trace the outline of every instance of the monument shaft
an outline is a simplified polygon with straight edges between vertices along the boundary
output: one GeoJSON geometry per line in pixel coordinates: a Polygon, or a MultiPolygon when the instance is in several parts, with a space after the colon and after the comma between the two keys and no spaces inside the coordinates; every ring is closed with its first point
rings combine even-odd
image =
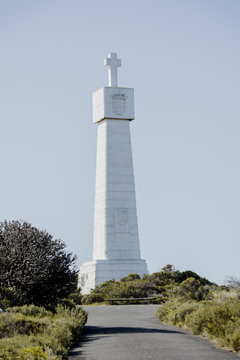
{"type": "Polygon", "coordinates": [[[134,178],[129,124],[129,120],[106,119],[98,124],[97,162],[95,200],[94,227],[94,251],[93,260],[104,259],[140,259],[136,205],[134,178]]]}
{"type": "Polygon", "coordinates": [[[79,282],[83,294],[89,293],[91,289],[105,281],[112,279],[119,280],[130,273],[137,273],[141,276],[147,272],[147,264],[140,256],[135,190],[129,122],[134,119],[134,100],[133,89],[117,87],[117,67],[121,66],[121,61],[116,54],[110,53],[104,63],[109,69],[109,86],[100,89],[93,94],[93,120],[98,126],[97,154],[95,200],[94,219],[94,237],[93,260],[84,264],[80,267],[79,282]]]}

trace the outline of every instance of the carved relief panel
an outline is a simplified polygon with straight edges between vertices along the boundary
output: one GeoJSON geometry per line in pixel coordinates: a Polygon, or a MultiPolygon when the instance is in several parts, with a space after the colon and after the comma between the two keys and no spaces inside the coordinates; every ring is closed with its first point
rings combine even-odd
{"type": "Polygon", "coordinates": [[[127,233],[129,232],[128,227],[128,209],[116,209],[115,212],[115,228],[117,233],[127,233]]]}

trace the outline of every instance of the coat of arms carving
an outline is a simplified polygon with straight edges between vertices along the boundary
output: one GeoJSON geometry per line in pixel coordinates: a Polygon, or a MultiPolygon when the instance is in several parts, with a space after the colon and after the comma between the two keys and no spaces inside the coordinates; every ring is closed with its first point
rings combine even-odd
{"type": "Polygon", "coordinates": [[[112,94],[113,104],[113,112],[118,115],[123,115],[125,113],[126,109],[126,102],[127,96],[124,94],[114,94],[113,96],[112,94]]]}
{"type": "Polygon", "coordinates": [[[83,288],[85,285],[88,278],[88,274],[87,273],[83,273],[80,277],[80,281],[79,282],[81,287],[83,288]]]}

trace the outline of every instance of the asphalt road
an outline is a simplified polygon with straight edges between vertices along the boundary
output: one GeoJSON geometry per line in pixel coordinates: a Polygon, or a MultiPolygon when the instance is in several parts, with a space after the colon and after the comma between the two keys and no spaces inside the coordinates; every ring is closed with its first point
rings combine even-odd
{"type": "Polygon", "coordinates": [[[160,323],[155,316],[158,305],[126,305],[116,306],[86,306],[85,309],[88,313],[88,322],[80,343],[75,346],[69,353],[69,359],[76,360],[169,360],[240,360],[239,355],[224,350],[218,349],[214,344],[207,340],[200,337],[194,336],[175,327],[165,325],[160,323]]]}

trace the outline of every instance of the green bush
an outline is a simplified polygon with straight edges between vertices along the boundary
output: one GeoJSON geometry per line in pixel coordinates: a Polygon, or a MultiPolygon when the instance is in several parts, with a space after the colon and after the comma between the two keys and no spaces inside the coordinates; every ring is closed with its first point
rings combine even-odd
{"type": "Polygon", "coordinates": [[[89,295],[84,295],[82,301],[83,304],[99,303],[103,302],[107,299],[120,299],[125,298],[127,299],[147,298],[147,297],[159,295],[160,292],[158,292],[156,286],[148,282],[148,280],[139,279],[139,275],[135,274],[130,274],[129,276],[124,278],[119,281],[111,280],[104,283],[94,288],[89,295]]]}
{"type": "Polygon", "coordinates": [[[74,265],[76,260],[76,256],[66,251],[66,246],[63,241],[54,239],[53,236],[42,230],[37,229],[29,223],[22,221],[4,221],[0,223],[0,267],[1,271],[0,282],[0,298],[3,299],[3,305],[17,306],[27,304],[32,304],[46,306],[50,304],[56,306],[59,300],[67,297],[77,289],[77,270],[74,265]]]}
{"type": "Polygon", "coordinates": [[[187,315],[191,314],[193,312],[199,307],[199,303],[192,301],[182,302],[184,301],[180,298],[176,299],[171,300],[160,306],[157,313],[159,320],[176,325],[181,326],[185,325],[185,320],[187,315]]]}
{"type": "Polygon", "coordinates": [[[188,278],[182,282],[181,283],[178,288],[178,294],[182,297],[188,300],[195,300],[199,301],[207,298],[209,293],[209,289],[208,286],[204,286],[202,285],[200,280],[191,277],[189,278],[188,278]]]}
{"type": "Polygon", "coordinates": [[[84,295],[82,298],[82,303],[85,305],[87,305],[95,303],[100,303],[104,302],[104,298],[103,294],[93,292],[87,295],[84,295]]]}
{"type": "Polygon", "coordinates": [[[18,307],[11,307],[10,309],[11,313],[20,313],[26,316],[28,316],[41,317],[39,318],[50,316],[52,315],[51,311],[46,310],[46,308],[38,306],[36,306],[32,304],[33,305],[25,305],[18,307]]]}
{"type": "Polygon", "coordinates": [[[229,297],[223,302],[223,297],[218,295],[217,300],[191,301],[184,302],[184,298],[180,297],[167,301],[166,303],[159,307],[157,313],[159,320],[168,323],[179,326],[185,326],[193,331],[195,335],[204,334],[212,338],[216,339],[221,346],[230,346],[236,351],[240,351],[240,302],[238,298],[229,297]],[[221,298],[221,302],[219,302],[219,298],[221,298]]]}
{"type": "Polygon", "coordinates": [[[55,309],[55,313],[50,312],[41,307],[31,306],[25,306],[11,309],[0,316],[0,332],[2,336],[0,340],[0,360],[41,360],[45,359],[50,360],[59,360],[67,356],[68,350],[72,344],[78,340],[82,332],[83,327],[87,319],[86,313],[79,307],[69,308],[60,305],[55,309]]]}
{"type": "Polygon", "coordinates": [[[5,338],[0,341],[0,356],[1,360],[44,360],[61,360],[63,356],[58,356],[54,354],[52,350],[42,346],[36,345],[37,341],[36,337],[32,335],[31,336],[23,335],[17,335],[12,338],[5,338]]]}
{"type": "Polygon", "coordinates": [[[110,280],[94,288],[89,295],[83,296],[82,301],[83,304],[103,303],[107,299],[118,299],[120,298],[133,299],[155,297],[159,298],[155,302],[160,303],[176,297],[180,295],[185,300],[199,300],[209,298],[210,286],[215,286],[206,279],[201,277],[192,271],[187,271],[181,272],[177,270],[171,265],[167,265],[159,272],[154,273],[151,275],[143,274],[142,280],[138,274],[132,273],[118,281],[110,280]]]}
{"type": "Polygon", "coordinates": [[[240,352],[240,321],[239,321],[236,329],[230,337],[230,343],[234,350],[238,352],[240,352]]]}
{"type": "Polygon", "coordinates": [[[224,303],[208,302],[202,306],[189,318],[187,323],[192,329],[195,334],[200,334],[204,332],[208,334],[213,337],[223,338],[227,336],[227,334],[233,330],[237,321],[240,317],[240,301],[236,300],[229,300],[224,303]]]}
{"type": "Polygon", "coordinates": [[[182,303],[177,310],[177,320],[179,324],[185,324],[186,320],[186,317],[191,314],[196,310],[198,309],[199,305],[199,303],[192,301],[187,301],[189,302],[182,303]]]}
{"type": "Polygon", "coordinates": [[[73,301],[75,305],[81,305],[82,303],[82,297],[83,295],[81,294],[81,290],[82,289],[78,288],[77,289],[70,294],[69,293],[68,299],[69,299],[73,301]]]}

